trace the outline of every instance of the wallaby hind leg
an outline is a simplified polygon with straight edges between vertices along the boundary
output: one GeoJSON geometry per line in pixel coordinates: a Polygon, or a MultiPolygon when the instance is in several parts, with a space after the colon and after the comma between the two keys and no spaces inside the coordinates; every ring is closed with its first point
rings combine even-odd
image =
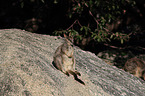
{"type": "Polygon", "coordinates": [[[61,71],[62,71],[62,65],[61,58],[62,57],[58,56],[54,58],[54,64],[53,64],[55,68],[61,71]]]}
{"type": "Polygon", "coordinates": [[[59,60],[55,60],[57,61],[53,62],[54,67],[59,70],[61,71],[68,76],[69,76],[69,73],[68,72],[63,70],[61,64],[60,66],[61,62],[59,60]]]}

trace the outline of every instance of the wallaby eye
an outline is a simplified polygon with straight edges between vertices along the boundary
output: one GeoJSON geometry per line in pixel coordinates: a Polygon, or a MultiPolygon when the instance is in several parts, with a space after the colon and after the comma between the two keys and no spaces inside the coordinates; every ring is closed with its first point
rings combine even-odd
{"type": "Polygon", "coordinates": [[[72,47],[70,46],[67,48],[72,49],[72,47]]]}

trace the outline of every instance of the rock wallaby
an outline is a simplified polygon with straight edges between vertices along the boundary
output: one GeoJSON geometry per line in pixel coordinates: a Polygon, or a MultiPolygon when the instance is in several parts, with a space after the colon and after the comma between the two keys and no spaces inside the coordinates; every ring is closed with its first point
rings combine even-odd
{"type": "Polygon", "coordinates": [[[67,36],[64,34],[65,40],[65,42],[56,49],[53,59],[54,61],[54,65],[57,69],[61,71],[68,76],[69,76],[69,74],[73,75],[75,80],[84,85],[86,84],[76,76],[79,76],[77,75],[81,76],[81,74],[77,71],[75,69],[75,59],[74,55],[73,42],[73,37],[69,36],[71,35],[67,36]]]}
{"type": "Polygon", "coordinates": [[[128,72],[139,78],[143,78],[141,79],[145,80],[145,65],[144,61],[138,58],[132,58],[128,60],[127,61],[125,64],[124,68],[123,69],[128,72]]]}

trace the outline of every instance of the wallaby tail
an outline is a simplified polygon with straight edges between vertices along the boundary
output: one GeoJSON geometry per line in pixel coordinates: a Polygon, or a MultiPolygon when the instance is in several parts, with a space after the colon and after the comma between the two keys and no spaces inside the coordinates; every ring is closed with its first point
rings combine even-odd
{"type": "Polygon", "coordinates": [[[80,73],[78,72],[74,72],[70,70],[67,71],[67,72],[73,75],[75,80],[84,85],[85,85],[85,84],[82,80],[77,77],[78,74],[80,77],[80,73]]]}

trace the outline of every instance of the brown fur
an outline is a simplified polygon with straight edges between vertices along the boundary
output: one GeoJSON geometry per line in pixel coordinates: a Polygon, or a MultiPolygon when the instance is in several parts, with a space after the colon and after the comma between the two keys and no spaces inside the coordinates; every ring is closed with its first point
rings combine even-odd
{"type": "Polygon", "coordinates": [[[84,85],[86,84],[82,81],[83,80],[78,79],[77,75],[81,76],[81,74],[75,70],[75,59],[73,54],[74,52],[73,45],[71,41],[70,43],[70,39],[72,42],[72,38],[69,38],[69,41],[66,37],[66,35],[64,35],[66,39],[65,38],[65,42],[56,49],[53,59],[54,59],[54,65],[57,69],[61,71],[68,76],[69,76],[69,74],[73,75],[75,80],[84,85]]]}
{"type": "Polygon", "coordinates": [[[128,60],[127,61],[125,64],[123,69],[128,72],[139,78],[143,78],[144,81],[145,79],[145,65],[144,61],[138,58],[132,58],[128,60]]]}

